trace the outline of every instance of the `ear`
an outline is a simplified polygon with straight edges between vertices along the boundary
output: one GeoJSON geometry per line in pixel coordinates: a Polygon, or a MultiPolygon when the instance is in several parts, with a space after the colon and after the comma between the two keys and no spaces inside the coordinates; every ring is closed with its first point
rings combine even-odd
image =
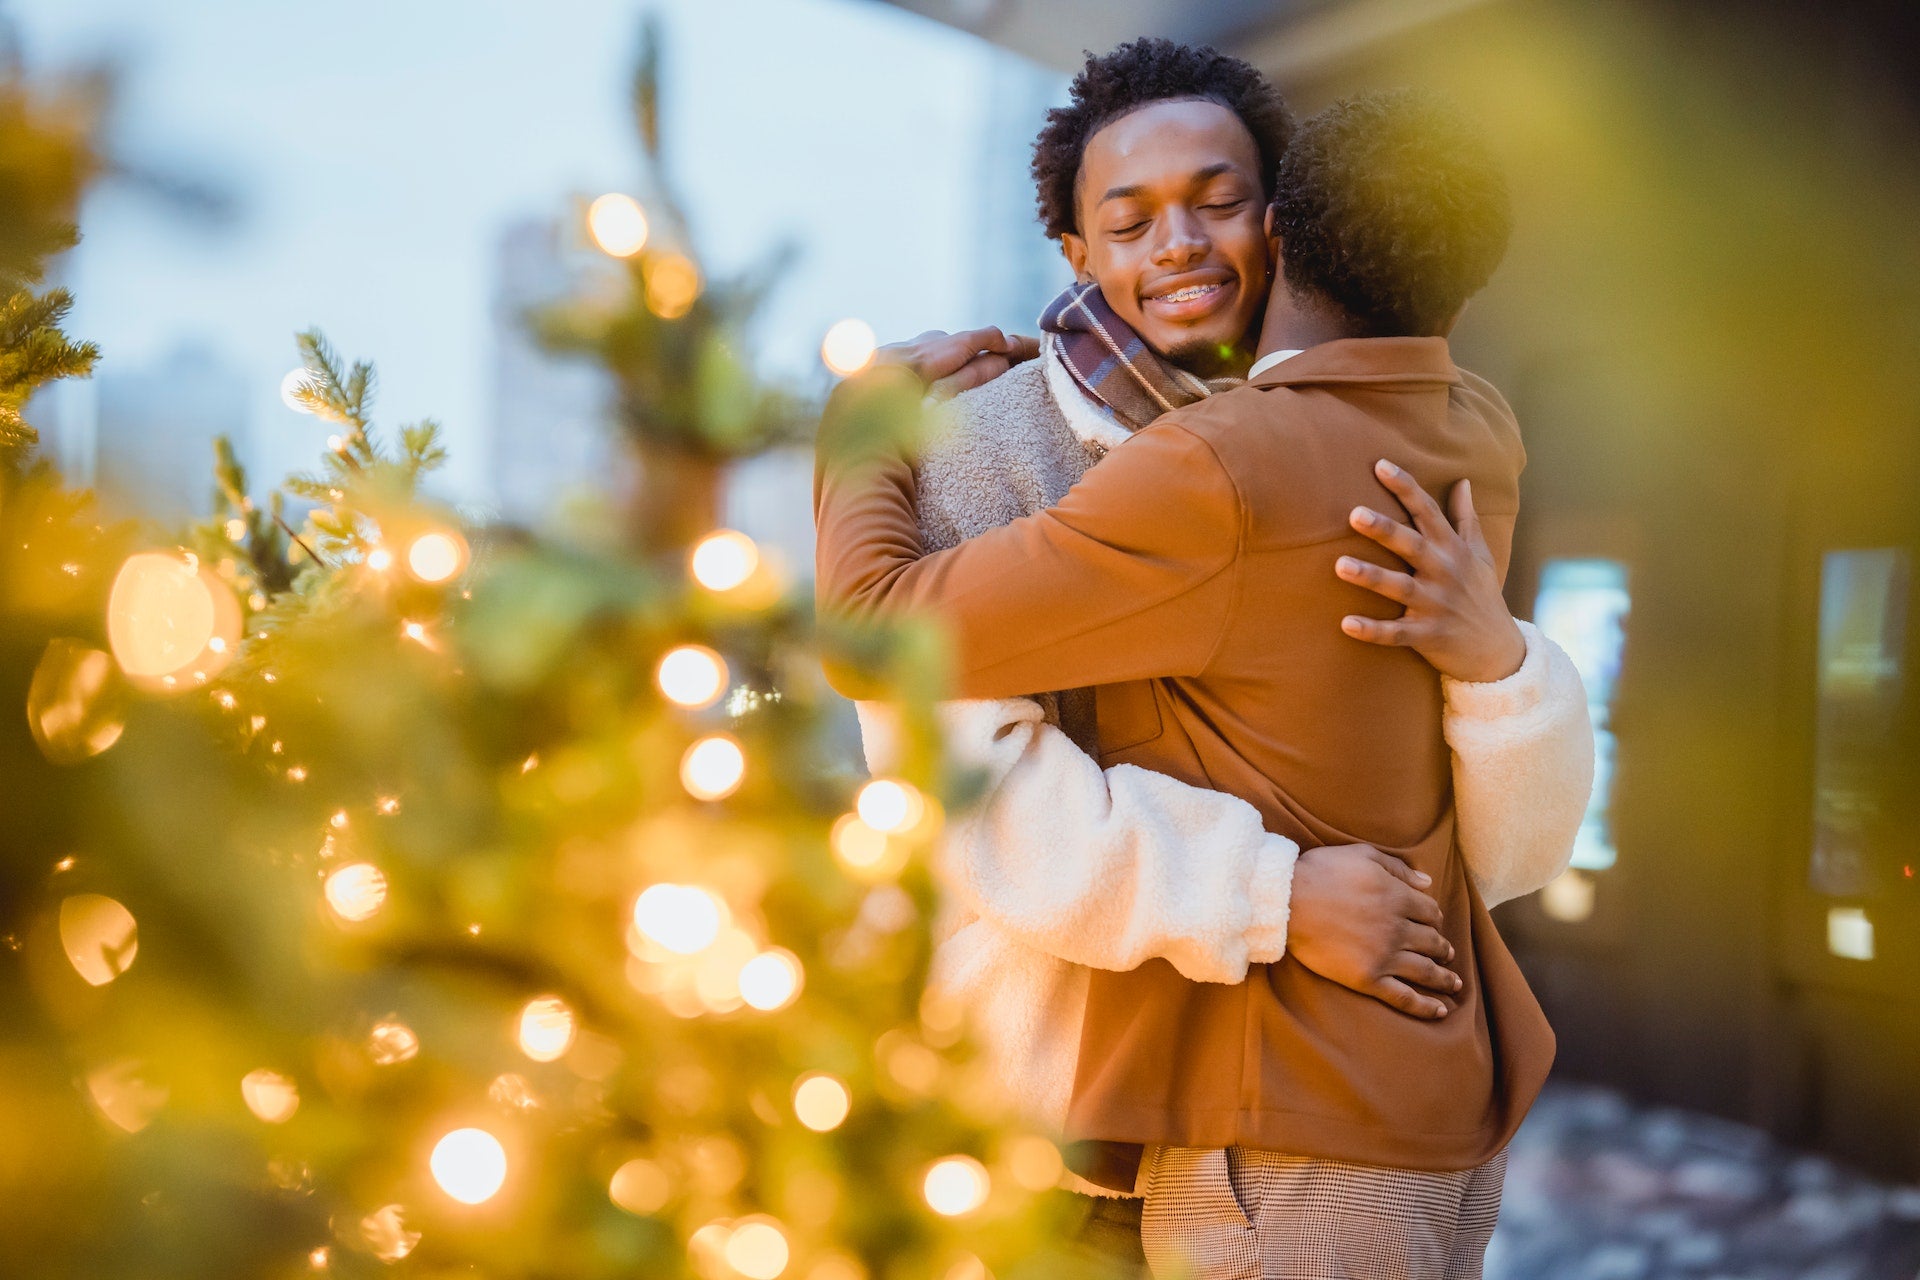
{"type": "Polygon", "coordinates": [[[1263,228],[1267,241],[1270,277],[1279,273],[1282,255],[1282,243],[1277,228],[1276,208],[1270,203],[1265,210],[1263,221],[1263,228]]]}
{"type": "Polygon", "coordinates": [[[1078,282],[1083,283],[1091,283],[1093,278],[1088,266],[1088,248],[1084,237],[1072,232],[1064,232],[1061,237],[1061,249],[1078,282]]]}

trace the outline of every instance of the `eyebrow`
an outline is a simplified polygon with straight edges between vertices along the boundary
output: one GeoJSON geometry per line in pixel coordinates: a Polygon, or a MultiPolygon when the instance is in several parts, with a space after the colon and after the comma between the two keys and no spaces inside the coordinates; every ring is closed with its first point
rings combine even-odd
{"type": "MultiPolygon", "coordinates": [[[[1132,185],[1111,188],[1104,193],[1096,203],[1096,207],[1109,201],[1120,199],[1136,198],[1146,195],[1144,186],[1132,185]]],[[[1236,166],[1225,162],[1220,162],[1196,171],[1189,180],[1196,184],[1204,183],[1216,177],[1236,171],[1236,166]]]]}

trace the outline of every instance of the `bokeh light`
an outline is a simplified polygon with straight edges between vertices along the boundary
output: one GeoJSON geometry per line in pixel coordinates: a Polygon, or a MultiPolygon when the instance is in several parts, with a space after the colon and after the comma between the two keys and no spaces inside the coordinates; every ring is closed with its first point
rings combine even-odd
{"type": "Polygon", "coordinates": [[[714,734],[699,739],[689,747],[682,759],[680,775],[683,786],[696,799],[710,801],[724,799],[738,789],[744,778],[746,763],[743,750],[737,741],[725,734],[714,734]]]}
{"type": "Polygon", "coordinates": [[[576,1029],[575,1016],[567,1004],[557,996],[541,996],[530,1000],[522,1009],[518,1024],[518,1037],[520,1049],[535,1062],[552,1062],[563,1056],[574,1042],[576,1029]]]}
{"type": "Polygon", "coordinates": [[[730,675],[725,662],[714,650],[698,645],[684,645],[669,651],[661,660],[656,671],[656,681],[664,696],[676,705],[693,709],[704,708],[716,702],[725,690],[730,675]]]}
{"type": "Polygon", "coordinates": [[[622,193],[606,193],[595,199],[589,206],[587,218],[589,232],[597,246],[604,252],[615,257],[631,257],[643,248],[649,236],[649,225],[643,209],[633,197],[622,193]]]}
{"type": "Polygon", "coordinates": [[[241,617],[238,603],[224,583],[190,557],[147,551],[130,556],[116,576],[108,601],[107,630],[110,647],[122,670],[130,677],[171,689],[190,676],[207,679],[225,666],[240,638],[241,617]]]}
{"type": "Polygon", "coordinates": [[[1038,1135],[1026,1134],[1011,1138],[1005,1149],[1006,1164],[1015,1183],[1028,1191],[1044,1192],[1057,1186],[1064,1172],[1064,1161],[1058,1147],[1051,1141],[1038,1135]]]}
{"type": "Polygon", "coordinates": [[[377,913],[387,899],[388,885],[384,873],[375,865],[365,862],[354,862],[337,867],[326,878],[324,891],[327,904],[341,920],[351,923],[364,922],[377,913]]]}
{"type": "Polygon", "coordinates": [[[419,535],[409,544],[407,552],[407,566],[413,576],[424,583],[435,584],[446,582],[456,576],[465,567],[468,551],[465,540],[451,532],[436,530],[419,535]]]}
{"type": "Polygon", "coordinates": [[[280,387],[280,397],[287,407],[297,412],[309,414],[315,412],[298,397],[301,390],[318,389],[319,384],[313,371],[302,366],[289,371],[283,378],[280,387]]]}
{"type": "Polygon", "coordinates": [[[651,1215],[665,1206],[671,1196],[672,1184],[666,1172],[656,1162],[641,1158],[626,1161],[616,1169],[609,1182],[609,1197],[614,1204],[630,1213],[641,1216],[651,1215]]]}
{"type": "Polygon", "coordinates": [[[48,760],[56,764],[73,765],[106,751],[118,741],[124,729],[121,699],[117,696],[113,660],[103,651],[69,638],[55,638],[49,642],[34,670],[27,697],[27,717],[35,742],[48,760]]]}
{"type": "Polygon", "coordinates": [[[482,1128],[461,1128],[446,1134],[435,1146],[429,1160],[430,1170],[435,1181],[448,1196],[462,1203],[476,1205],[494,1197],[504,1184],[508,1168],[506,1153],[498,1139],[482,1128]]]}
{"type": "Polygon", "coordinates": [[[837,820],[830,837],[831,850],[842,866],[857,878],[871,881],[895,874],[905,866],[906,846],[892,840],[883,832],[876,830],[861,819],[858,814],[849,813],[837,820]]]}
{"type": "Polygon", "coordinates": [[[821,345],[821,358],[828,369],[838,376],[847,377],[859,373],[873,361],[877,348],[877,339],[872,327],[862,320],[850,318],[841,320],[829,328],[821,345]]]}
{"type": "Polygon", "coordinates": [[[955,1155],[939,1160],[927,1170],[922,1189],[925,1200],[934,1211],[944,1216],[957,1217],[973,1212],[985,1203],[990,1187],[990,1180],[986,1169],[979,1161],[969,1156],[955,1155]]]}
{"type": "Polygon", "coordinates": [[[258,1119],[270,1124],[280,1124],[290,1119],[298,1109],[300,1102],[297,1084],[290,1076],[265,1068],[259,1068],[243,1076],[240,1087],[242,1097],[247,1107],[258,1119]]]}
{"type": "Polygon", "coordinates": [[[388,1204],[367,1215],[359,1223],[360,1235],[370,1253],[383,1262],[392,1263],[400,1261],[412,1253],[422,1238],[421,1233],[407,1228],[404,1217],[405,1211],[400,1204],[388,1204]]]}
{"type": "Polygon", "coordinates": [[[741,967],[738,973],[738,988],[742,999],[753,1008],[763,1011],[774,1011],[793,1003],[803,986],[803,969],[797,957],[788,950],[773,948],[754,956],[741,967]]]}
{"type": "Polygon", "coordinates": [[[409,1061],[418,1054],[420,1046],[417,1035],[404,1023],[390,1018],[377,1023],[370,1031],[368,1051],[377,1065],[393,1065],[409,1061]]]}
{"type": "Polygon", "coordinates": [[[748,535],[732,530],[718,530],[702,539],[690,554],[690,572],[701,586],[716,592],[730,591],[746,583],[758,568],[761,558],[757,544],[748,535]]]}
{"type": "Polygon", "coordinates": [[[643,935],[668,951],[678,955],[692,955],[712,945],[717,939],[726,919],[725,907],[716,896],[701,887],[663,883],[650,886],[636,900],[633,912],[634,925],[643,935]]]}
{"type": "Polygon", "coordinates": [[[876,779],[861,787],[856,799],[856,811],[862,821],[875,830],[887,834],[901,834],[914,828],[926,814],[925,798],[910,784],[896,779],[876,779]]]}
{"type": "Polygon", "coordinates": [[[663,320],[675,320],[687,314],[699,297],[703,284],[699,268],[690,258],[678,253],[666,253],[649,259],[644,268],[646,306],[663,320]]]}
{"type": "Polygon", "coordinates": [[[793,1107],[796,1117],[804,1127],[817,1132],[828,1132],[839,1126],[851,1111],[851,1094],[846,1084],[835,1076],[825,1073],[810,1073],[798,1078],[793,1093],[793,1107]]]}
{"type": "Polygon", "coordinates": [[[725,1261],[735,1271],[751,1280],[774,1280],[786,1270],[791,1256],[790,1246],[784,1231],[777,1221],[763,1214],[741,1219],[733,1225],[723,1250],[725,1261]]]}
{"type": "Polygon", "coordinates": [[[137,1132],[146,1127],[168,1100],[169,1089],[148,1079],[143,1068],[136,1060],[124,1059],[94,1070],[87,1075],[88,1093],[104,1117],[117,1128],[129,1133],[137,1132]]]}
{"type": "Polygon", "coordinates": [[[138,953],[137,924],[131,912],[117,900],[100,894],[86,893],[64,898],[59,909],[59,933],[63,949],[74,968],[87,983],[94,986],[104,986],[129,968],[138,953]]]}
{"type": "Polygon", "coordinates": [[[371,549],[367,554],[365,562],[368,568],[377,572],[384,572],[392,567],[393,559],[391,551],[383,546],[378,546],[371,549]]]}

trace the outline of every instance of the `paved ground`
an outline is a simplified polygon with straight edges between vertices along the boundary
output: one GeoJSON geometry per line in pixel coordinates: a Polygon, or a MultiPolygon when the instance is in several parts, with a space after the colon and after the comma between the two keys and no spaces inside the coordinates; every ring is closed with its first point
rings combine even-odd
{"type": "Polygon", "coordinates": [[[1634,1107],[1610,1091],[1557,1085],[1538,1104],[1513,1145],[1500,1227],[1489,1255],[1486,1280],[1916,1280],[1920,1275],[1920,1187],[1889,1186],[1865,1179],[1825,1159],[1780,1148],[1756,1130],[1688,1113],[1634,1107]]]}

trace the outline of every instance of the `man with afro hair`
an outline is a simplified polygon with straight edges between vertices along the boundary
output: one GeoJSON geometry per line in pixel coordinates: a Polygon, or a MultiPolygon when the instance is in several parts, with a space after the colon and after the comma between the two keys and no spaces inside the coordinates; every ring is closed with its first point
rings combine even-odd
{"type": "MultiPolygon", "coordinates": [[[[1404,95],[1345,104],[1314,118],[1271,166],[1249,113],[1285,144],[1286,114],[1253,71],[1210,52],[1143,41],[1115,53],[1149,69],[1152,97],[1130,99],[1096,58],[1035,149],[1041,211],[1082,280],[1043,315],[1043,357],[949,401],[916,473],[906,458],[858,459],[837,446],[845,426],[918,389],[884,368],[841,389],[822,424],[818,580],[822,604],[871,618],[930,611],[952,627],[963,703],[945,708],[957,747],[988,769],[987,802],[952,823],[938,861],[958,908],[934,978],[973,1006],[990,1054],[1036,1116],[1086,1144],[1094,1183],[1146,1197],[1140,1236],[1158,1276],[1475,1276],[1498,1205],[1504,1146],[1546,1072],[1552,1037],[1486,915],[1486,903],[1534,890],[1564,867],[1592,777],[1585,699],[1565,654],[1509,616],[1499,594],[1522,456],[1510,414],[1489,386],[1453,367],[1442,334],[1498,262],[1508,229],[1503,189],[1482,147],[1437,103],[1404,95]],[[1482,535],[1465,481],[1490,499],[1482,535]],[[1452,522],[1426,492],[1453,485],[1452,522]]],[[[975,334],[924,338],[893,359],[915,373],[969,377],[1008,354],[1004,338],[975,334]]],[[[885,768],[885,726],[863,706],[871,758],[885,768]]]]}

